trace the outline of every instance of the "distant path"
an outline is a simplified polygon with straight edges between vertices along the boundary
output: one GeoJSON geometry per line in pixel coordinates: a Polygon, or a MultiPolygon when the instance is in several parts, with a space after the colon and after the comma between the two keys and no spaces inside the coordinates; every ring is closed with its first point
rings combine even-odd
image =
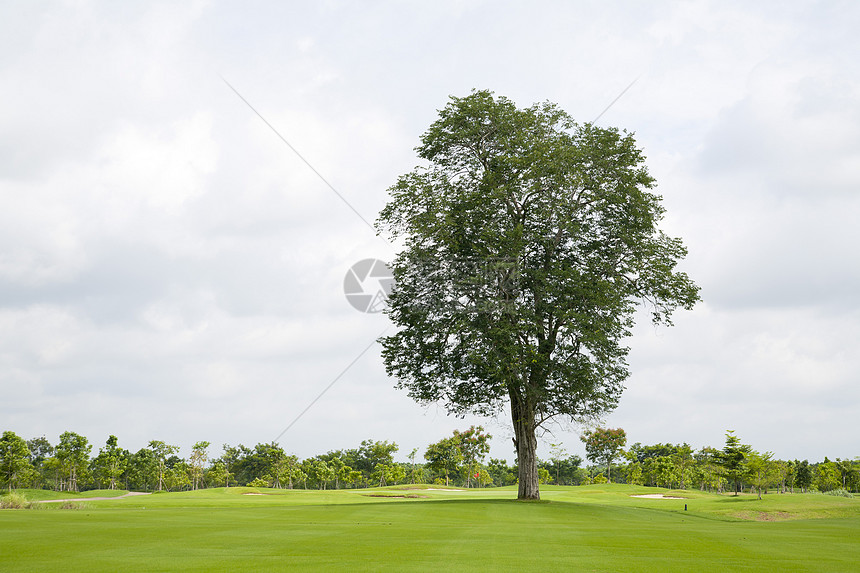
{"type": "Polygon", "coordinates": [[[66,502],[81,501],[104,500],[111,500],[120,499],[133,496],[151,495],[151,492],[128,492],[130,493],[112,497],[84,497],[63,499],[41,500],[34,500],[34,502],[43,503],[66,502]]]}

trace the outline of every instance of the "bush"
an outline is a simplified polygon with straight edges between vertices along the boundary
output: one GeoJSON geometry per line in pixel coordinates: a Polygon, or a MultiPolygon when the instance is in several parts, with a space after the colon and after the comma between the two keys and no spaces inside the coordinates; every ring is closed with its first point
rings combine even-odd
{"type": "Polygon", "coordinates": [[[32,502],[28,501],[24,496],[13,492],[0,497],[0,509],[29,509],[33,506],[32,502]]]}
{"type": "Polygon", "coordinates": [[[75,501],[64,501],[57,509],[69,509],[73,510],[88,509],[91,507],[84,503],[79,502],[75,501]]]}
{"type": "Polygon", "coordinates": [[[824,495],[839,496],[839,497],[854,498],[854,495],[846,490],[841,488],[839,489],[835,489],[824,492],[823,491],[824,495]]]}
{"type": "Polygon", "coordinates": [[[248,487],[252,487],[259,488],[259,487],[268,488],[270,485],[269,481],[263,477],[258,477],[248,483],[248,487]]]}

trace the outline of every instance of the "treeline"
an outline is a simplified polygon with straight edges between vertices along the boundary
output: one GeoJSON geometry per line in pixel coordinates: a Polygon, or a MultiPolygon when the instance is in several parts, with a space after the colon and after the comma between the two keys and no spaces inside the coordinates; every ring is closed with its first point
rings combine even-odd
{"type": "Polygon", "coordinates": [[[490,437],[479,425],[457,432],[426,449],[424,461],[416,460],[417,448],[408,455],[409,463],[396,462],[393,457],[400,447],[394,442],[363,440],[357,448],[333,451],[305,459],[287,453],[276,443],[260,443],[253,447],[224,445],[220,454],[212,455],[210,442],[197,442],[186,459],[179,456],[179,447],[155,439],[135,453],[122,448],[116,436],[111,435],[96,453],[86,437],[74,432],[63,432],[55,445],[43,436],[26,440],[11,431],[5,431],[0,439],[0,484],[9,489],[22,487],[52,489],[59,491],[82,491],[92,489],[119,489],[143,491],[175,491],[214,487],[240,486],[317,489],[359,488],[407,483],[434,483],[473,487],[516,483],[516,470],[499,459],[484,464],[490,437]]]}
{"type": "Polygon", "coordinates": [[[735,492],[766,493],[772,489],[778,492],[811,491],[849,495],[860,490],[860,458],[831,460],[826,457],[823,462],[811,463],[807,460],[780,460],[775,458],[772,452],[760,452],[745,444],[731,431],[726,432],[726,441],[722,450],[707,446],[695,451],[688,443],[644,445],[637,442],[625,450],[626,435],[622,429],[597,429],[584,433],[582,440],[586,444],[587,458],[599,465],[589,467],[589,475],[585,482],[595,483],[616,482],[679,489],[697,488],[704,491],[735,492]]]}
{"type": "MultiPolygon", "coordinates": [[[[187,458],[179,457],[179,447],[155,440],[134,453],[122,448],[113,434],[96,453],[86,437],[65,431],[54,445],[45,436],[26,440],[7,430],[0,439],[0,486],[11,489],[27,487],[65,491],[82,491],[92,489],[120,489],[140,491],[175,491],[238,486],[315,489],[361,488],[412,483],[439,484],[460,487],[491,487],[517,484],[517,467],[495,457],[486,461],[491,436],[480,426],[473,426],[429,445],[419,460],[417,447],[407,455],[408,462],[397,462],[392,457],[400,450],[395,442],[364,440],[354,449],[335,450],[305,459],[287,453],[277,443],[259,444],[253,447],[224,445],[219,454],[212,454],[210,442],[197,442],[187,458]]],[[[624,430],[596,428],[583,434],[588,459],[595,465],[583,466],[582,457],[568,454],[561,444],[552,444],[549,460],[539,461],[539,478],[543,484],[576,485],[611,482],[682,489],[691,488],[714,491],[791,491],[858,491],[860,487],[860,460],[788,461],[777,460],[768,452],[758,453],[728,432],[725,447],[693,449],[687,444],[632,445],[627,450],[624,430]]]]}
{"type": "MultiPolygon", "coordinates": [[[[197,442],[187,458],[179,457],[179,447],[160,441],[153,441],[134,453],[121,447],[116,436],[111,435],[97,453],[87,438],[73,432],[63,432],[55,445],[44,437],[25,440],[9,430],[0,439],[0,484],[10,489],[23,487],[51,489],[59,491],[82,491],[92,489],[120,489],[142,491],[177,491],[213,487],[247,486],[258,487],[318,489],[362,488],[409,483],[422,483],[469,487],[488,487],[517,484],[517,468],[500,459],[485,461],[491,437],[481,426],[472,426],[428,446],[420,460],[417,447],[407,455],[408,462],[396,462],[393,457],[400,449],[395,442],[363,440],[357,448],[332,451],[305,459],[286,453],[279,444],[262,442],[254,447],[223,445],[220,454],[212,454],[210,442],[197,442]]],[[[541,463],[540,474],[543,483],[580,484],[586,480],[586,471],[581,467],[582,459],[577,455],[541,463]]]]}

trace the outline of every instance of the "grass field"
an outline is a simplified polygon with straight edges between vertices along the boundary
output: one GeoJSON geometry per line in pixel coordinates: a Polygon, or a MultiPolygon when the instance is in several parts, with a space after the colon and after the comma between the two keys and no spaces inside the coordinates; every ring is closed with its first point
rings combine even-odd
{"type": "MultiPolygon", "coordinates": [[[[860,566],[860,500],[818,495],[770,494],[760,501],[754,496],[729,497],[688,491],[676,492],[620,485],[575,487],[543,486],[541,502],[516,502],[514,488],[461,491],[393,488],[320,492],[236,488],[160,494],[99,501],[85,501],[90,492],[81,496],[82,510],[0,510],[0,571],[178,571],[365,570],[532,571],[857,571],[860,566]],[[680,500],[630,498],[632,494],[657,492],[686,497],[680,500]]],[[[22,490],[29,499],[53,499],[70,496],[22,490]]]]}

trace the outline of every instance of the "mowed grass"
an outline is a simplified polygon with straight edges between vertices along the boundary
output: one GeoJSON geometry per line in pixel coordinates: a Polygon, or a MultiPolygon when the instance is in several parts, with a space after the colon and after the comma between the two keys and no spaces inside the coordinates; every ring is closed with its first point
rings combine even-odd
{"type": "Polygon", "coordinates": [[[429,571],[856,571],[860,562],[860,500],[817,495],[770,494],[760,501],[753,496],[732,497],[683,491],[684,500],[633,499],[630,494],[664,492],[650,488],[612,485],[580,487],[543,487],[541,502],[517,502],[512,488],[465,491],[391,488],[319,492],[230,488],[87,502],[86,510],[0,510],[0,571],[264,571],[268,570],[429,571]]]}
{"type": "MultiPolygon", "coordinates": [[[[31,501],[39,501],[59,499],[84,499],[95,497],[118,497],[129,492],[126,490],[111,490],[107,489],[99,490],[91,490],[84,492],[59,492],[47,490],[31,489],[19,489],[15,492],[22,495],[31,501]]],[[[1,494],[6,492],[0,492],[1,494]]]]}

